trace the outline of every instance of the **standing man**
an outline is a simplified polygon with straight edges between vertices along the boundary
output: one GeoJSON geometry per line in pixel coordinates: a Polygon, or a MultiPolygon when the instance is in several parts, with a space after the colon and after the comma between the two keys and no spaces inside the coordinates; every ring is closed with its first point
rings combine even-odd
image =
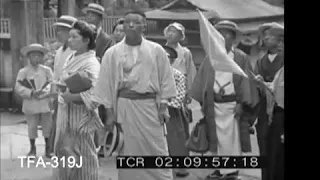
{"type": "MultiPolygon", "coordinates": [[[[249,121],[250,117],[243,117],[251,115],[247,113],[242,113],[243,109],[252,107],[252,98],[250,92],[250,85],[248,79],[233,73],[227,72],[217,71],[213,69],[209,59],[207,57],[201,65],[195,78],[190,94],[193,98],[201,104],[208,127],[209,150],[212,155],[227,156],[241,156],[243,152],[251,152],[251,146],[249,130],[249,121]]],[[[234,48],[234,44],[241,35],[235,23],[230,21],[220,21],[215,26],[215,27],[225,39],[225,46],[228,56],[232,59],[243,69],[245,69],[247,58],[245,54],[241,50],[234,48]]],[[[216,170],[211,174],[206,177],[206,180],[210,180],[226,178],[233,180],[237,179],[238,173],[237,169],[222,169],[220,170],[216,170]]]]}
{"type": "MultiPolygon", "coordinates": [[[[55,56],[54,63],[53,75],[53,80],[57,82],[60,80],[60,76],[62,75],[62,70],[65,63],[67,59],[72,53],[73,52],[69,47],[68,43],[69,35],[69,31],[71,30],[73,23],[78,20],[77,19],[71,16],[63,15],[53,25],[55,27],[57,35],[57,41],[63,44],[63,46],[58,49],[55,56]]],[[[51,150],[53,153],[54,146],[56,127],[56,118],[58,107],[57,98],[55,98],[53,102],[54,109],[53,120],[52,128],[50,136],[50,144],[51,150]]],[[[53,85],[52,91],[57,91],[58,89],[54,86],[53,85]]]]}
{"type": "MultiPolygon", "coordinates": [[[[167,105],[170,99],[176,97],[176,89],[175,82],[170,62],[165,51],[161,45],[145,39],[142,34],[146,27],[146,17],[144,13],[137,11],[125,13],[124,30],[126,35],[125,39],[112,47],[106,52],[103,58],[101,69],[98,81],[94,90],[94,100],[104,105],[107,110],[107,120],[105,126],[108,131],[112,130],[115,121],[121,124],[124,135],[124,146],[122,155],[140,156],[143,155],[164,156],[169,155],[167,142],[164,129],[166,121],[169,119],[169,115],[167,105]]],[[[173,180],[172,169],[119,169],[119,180],[173,180]]]]}
{"type": "MultiPolygon", "coordinates": [[[[263,46],[266,50],[266,54],[262,58],[257,61],[257,67],[255,73],[261,75],[265,82],[272,82],[277,72],[283,67],[284,63],[283,45],[284,27],[277,23],[268,23],[263,25],[259,28],[262,38],[263,42],[263,46]]],[[[267,114],[272,114],[271,109],[267,107],[267,98],[265,93],[262,89],[260,92],[260,101],[259,106],[258,121],[256,125],[257,137],[260,153],[262,156],[266,155],[266,140],[268,132],[269,120],[267,120],[271,117],[267,114]]],[[[266,178],[266,169],[262,169],[262,179],[265,180],[266,178]]]]}
{"type": "Polygon", "coordinates": [[[106,50],[112,46],[113,45],[113,41],[111,37],[102,29],[102,23],[105,12],[105,11],[104,7],[98,4],[94,3],[91,3],[87,6],[89,7],[84,8],[83,11],[85,13],[86,17],[86,21],[91,24],[95,25],[97,29],[96,48],[96,57],[97,55],[99,61],[101,62],[101,60],[106,50]]]}
{"type": "MultiPolygon", "coordinates": [[[[87,22],[96,26],[97,30],[96,47],[96,54],[97,58],[101,64],[101,60],[106,50],[111,47],[114,43],[112,39],[107,33],[103,31],[102,27],[102,23],[105,11],[104,7],[98,4],[94,3],[90,3],[87,7],[83,9],[84,14],[85,13],[87,22]]],[[[95,143],[99,152],[98,151],[98,156],[100,157],[104,157],[103,152],[103,148],[100,148],[101,144],[102,145],[100,141],[99,140],[103,135],[103,131],[99,131],[95,133],[95,143]]],[[[104,107],[99,105],[98,109],[99,113],[99,116],[104,124],[106,117],[106,111],[104,107]]]]}

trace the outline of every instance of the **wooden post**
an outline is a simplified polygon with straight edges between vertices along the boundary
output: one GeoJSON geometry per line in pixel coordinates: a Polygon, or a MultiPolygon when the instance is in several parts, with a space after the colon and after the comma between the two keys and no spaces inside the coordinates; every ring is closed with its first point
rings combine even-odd
{"type": "Polygon", "coordinates": [[[76,3],[76,0],[60,0],[61,6],[60,5],[61,9],[61,15],[71,15],[69,16],[77,17],[81,15],[81,10],[78,6],[78,3],[76,3]]]}
{"type": "Polygon", "coordinates": [[[13,86],[18,72],[21,68],[23,66],[23,62],[21,60],[21,56],[20,52],[21,48],[32,43],[37,43],[44,44],[44,31],[43,26],[44,28],[43,11],[43,0],[11,0],[11,13],[10,24],[11,44],[12,66],[12,84],[13,86]]]}

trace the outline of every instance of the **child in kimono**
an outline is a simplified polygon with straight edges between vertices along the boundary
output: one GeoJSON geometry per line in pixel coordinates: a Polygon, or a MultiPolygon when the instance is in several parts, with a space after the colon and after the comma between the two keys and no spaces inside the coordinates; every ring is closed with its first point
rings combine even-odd
{"type": "Polygon", "coordinates": [[[29,64],[23,68],[18,72],[15,88],[15,91],[22,97],[23,101],[23,105],[22,110],[25,115],[27,121],[28,127],[28,134],[30,141],[30,151],[27,156],[36,156],[36,151],[35,140],[38,136],[38,125],[40,124],[42,128],[42,133],[45,139],[45,154],[49,159],[52,155],[50,153],[50,147],[48,141],[50,134],[52,121],[52,117],[51,110],[49,105],[50,101],[48,98],[43,98],[41,97],[50,91],[50,86],[49,82],[51,82],[53,78],[52,70],[48,67],[40,64],[43,60],[44,56],[48,50],[40,44],[32,44],[21,49],[21,53],[28,58],[29,64]]]}

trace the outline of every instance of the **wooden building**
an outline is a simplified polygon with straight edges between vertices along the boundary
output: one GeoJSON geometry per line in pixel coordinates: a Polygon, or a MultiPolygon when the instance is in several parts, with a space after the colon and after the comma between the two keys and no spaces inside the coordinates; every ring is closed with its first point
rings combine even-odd
{"type": "Polygon", "coordinates": [[[187,46],[191,50],[195,64],[199,66],[205,55],[204,51],[201,44],[198,20],[199,16],[196,10],[199,9],[210,21],[214,23],[222,19],[236,22],[242,31],[252,31],[256,30],[258,26],[266,22],[272,22],[274,21],[283,23],[284,19],[284,8],[273,6],[261,0],[176,0],[159,9],[146,12],[147,19],[152,20],[157,22],[157,27],[158,31],[150,32],[145,36],[148,38],[162,44],[166,43],[163,34],[163,29],[169,24],[173,22],[178,22],[184,25],[186,29],[186,39],[181,43],[187,46]]]}

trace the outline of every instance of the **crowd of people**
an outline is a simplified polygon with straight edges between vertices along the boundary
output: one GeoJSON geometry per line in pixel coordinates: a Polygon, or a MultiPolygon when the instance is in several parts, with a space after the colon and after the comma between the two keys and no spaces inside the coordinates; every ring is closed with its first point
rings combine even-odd
{"type": "MultiPolygon", "coordinates": [[[[191,51],[178,43],[186,37],[184,25],[176,22],[169,24],[164,30],[164,35],[167,41],[164,46],[145,38],[146,20],[145,13],[138,11],[130,11],[113,26],[113,35],[109,36],[101,27],[105,8],[97,4],[91,3],[83,11],[86,15],[86,21],[78,20],[72,16],[62,15],[54,25],[57,33],[57,39],[62,45],[55,53],[53,69],[42,64],[43,58],[48,52],[46,48],[40,44],[32,44],[25,47],[20,52],[29,59],[29,64],[21,69],[18,74],[15,89],[23,99],[23,111],[27,118],[30,149],[28,156],[36,156],[37,126],[41,125],[46,144],[45,157],[81,156],[83,160],[82,168],[75,169],[61,167],[55,168],[53,174],[56,180],[76,179],[81,180],[98,180],[99,157],[105,156],[103,149],[105,142],[101,140],[107,132],[113,132],[113,128],[120,126],[124,141],[118,154],[135,156],[154,155],[188,156],[190,151],[185,144],[189,137],[189,119],[186,115],[188,105],[194,100],[200,103],[208,127],[209,155],[241,156],[242,153],[251,152],[250,134],[256,129],[261,156],[268,156],[268,167],[262,170],[262,180],[284,180],[283,170],[284,116],[284,27],[276,23],[263,24],[257,31],[247,35],[245,41],[238,42],[245,34],[240,31],[235,23],[230,21],[221,21],[213,25],[224,38],[227,55],[237,63],[247,74],[248,78],[228,72],[216,71],[211,65],[208,55],[202,62],[198,70],[195,67],[191,51]],[[76,74],[90,82],[90,87],[77,91],[66,86],[69,79],[76,74]]],[[[118,180],[171,180],[175,177],[187,177],[189,173],[187,169],[119,169],[118,180]]],[[[239,173],[238,169],[215,169],[206,178],[207,180],[238,179],[239,173]]]]}

